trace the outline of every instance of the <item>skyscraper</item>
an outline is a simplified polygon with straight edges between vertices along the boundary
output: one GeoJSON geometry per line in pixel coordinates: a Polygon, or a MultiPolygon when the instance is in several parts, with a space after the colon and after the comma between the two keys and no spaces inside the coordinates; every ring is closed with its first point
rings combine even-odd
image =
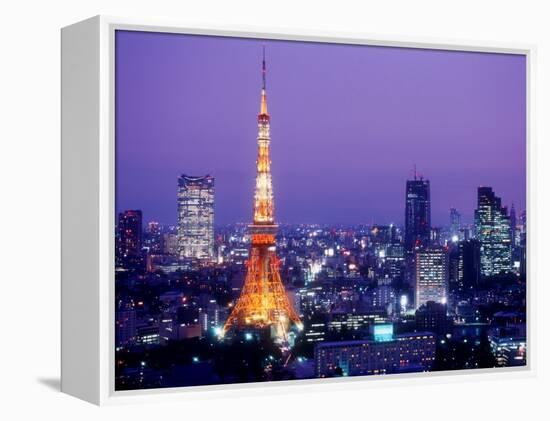
{"type": "Polygon", "coordinates": [[[511,270],[511,250],[510,219],[507,213],[507,209],[501,205],[501,200],[493,191],[491,187],[478,187],[478,206],[475,212],[475,219],[476,237],[480,244],[480,264],[482,276],[486,277],[508,272],[511,270]]]}
{"type": "Polygon", "coordinates": [[[416,268],[415,273],[416,277],[415,294],[415,304],[417,309],[428,302],[431,301],[444,304],[447,300],[448,286],[449,263],[447,251],[444,247],[433,247],[416,251],[416,255],[415,264],[416,268]]]}
{"type": "Polygon", "coordinates": [[[203,260],[213,260],[214,256],[214,177],[209,175],[203,176],[191,176],[183,174],[178,180],[178,254],[181,259],[189,258],[203,260]]]}
{"type": "Polygon", "coordinates": [[[407,180],[406,187],[405,233],[405,247],[407,251],[412,251],[415,246],[427,246],[430,241],[431,215],[430,196],[430,185],[429,180],[425,180],[421,177],[417,179],[416,172],[413,180],[407,180]]]}
{"type": "Polygon", "coordinates": [[[270,152],[270,116],[267,110],[265,49],[262,65],[262,78],[261,105],[258,117],[258,149],[256,185],[254,199],[254,215],[253,222],[249,227],[251,234],[251,242],[250,257],[247,263],[247,273],[241,294],[224,327],[224,333],[233,328],[252,328],[257,329],[270,328],[277,338],[286,338],[287,329],[292,323],[301,327],[301,322],[286,293],[279,273],[279,260],[276,254],[276,241],[275,237],[278,227],[274,219],[274,203],[273,199],[270,152]]]}
{"type": "Polygon", "coordinates": [[[142,261],[142,214],[141,210],[127,210],[119,213],[117,228],[118,232],[116,256],[117,266],[128,268],[137,267],[142,261]]]}

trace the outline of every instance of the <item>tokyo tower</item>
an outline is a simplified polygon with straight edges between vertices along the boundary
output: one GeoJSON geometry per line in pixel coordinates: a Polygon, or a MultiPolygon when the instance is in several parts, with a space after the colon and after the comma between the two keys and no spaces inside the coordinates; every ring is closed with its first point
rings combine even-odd
{"type": "Polygon", "coordinates": [[[274,206],[272,186],[272,178],[270,170],[270,116],[267,112],[265,47],[264,47],[262,66],[262,76],[261,105],[258,117],[258,147],[257,172],[254,199],[254,216],[253,223],[248,227],[251,234],[251,244],[245,282],[239,298],[224,326],[224,333],[232,329],[265,328],[274,328],[278,336],[284,337],[292,323],[301,329],[301,322],[298,315],[287,297],[279,272],[279,260],[276,255],[275,246],[275,237],[278,227],[274,220],[274,206]]]}

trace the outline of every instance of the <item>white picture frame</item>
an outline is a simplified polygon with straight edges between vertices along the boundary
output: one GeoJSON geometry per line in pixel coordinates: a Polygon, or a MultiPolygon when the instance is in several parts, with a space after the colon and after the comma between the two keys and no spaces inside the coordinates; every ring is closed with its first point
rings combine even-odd
{"type": "Polygon", "coordinates": [[[527,365],[519,368],[482,369],[473,371],[441,372],[333,379],[288,381],[265,383],[207,386],[131,391],[114,391],[114,384],[114,173],[115,167],[114,140],[114,31],[129,30],[269,39],[276,39],[431,49],[519,54],[525,55],[527,60],[527,204],[531,233],[536,222],[532,195],[534,143],[532,137],[535,47],[531,45],[517,45],[446,40],[388,38],[362,34],[326,33],[296,30],[288,31],[266,28],[183,24],[150,19],[133,19],[98,16],[61,29],[62,55],[62,293],[62,370],[61,391],[98,405],[133,402],[141,400],[202,399],[214,396],[234,396],[326,390],[336,387],[375,387],[398,384],[412,385],[429,382],[476,381],[481,377],[522,377],[535,375],[537,338],[532,335],[536,321],[535,295],[536,279],[530,269],[534,253],[532,236],[528,236],[527,278],[528,348],[527,365]]]}

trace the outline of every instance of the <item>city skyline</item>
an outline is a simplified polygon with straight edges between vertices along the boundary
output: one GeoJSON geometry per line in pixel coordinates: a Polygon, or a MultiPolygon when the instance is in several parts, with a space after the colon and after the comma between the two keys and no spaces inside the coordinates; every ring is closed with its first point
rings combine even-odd
{"type": "Polygon", "coordinates": [[[404,225],[403,201],[406,179],[411,179],[413,166],[430,181],[433,225],[448,225],[450,207],[458,209],[464,223],[473,223],[477,186],[492,185],[506,205],[525,210],[525,80],[524,57],[496,54],[416,50],[381,47],[336,45],[126,32],[117,32],[117,70],[117,211],[142,208],[145,221],[155,219],[167,224],[175,224],[177,215],[177,178],[183,173],[216,177],[216,225],[250,221],[249,197],[254,187],[253,143],[255,127],[249,115],[257,114],[258,56],[264,43],[270,60],[270,106],[276,116],[271,127],[274,134],[273,151],[277,221],[284,223],[350,224],[389,223],[404,225]],[[389,89],[388,82],[403,88],[401,97],[389,89]],[[463,123],[462,130],[448,105],[450,101],[463,123]],[[323,56],[334,53],[339,63],[327,63],[323,56]],[[399,120],[400,131],[391,126],[392,119],[399,120]],[[336,69],[344,74],[340,79],[334,77],[336,69]],[[324,117],[331,111],[334,118],[330,122],[324,117]],[[446,68],[450,74],[433,74],[446,68]],[[460,160],[460,171],[452,167],[460,160]],[[495,159],[486,159],[491,150],[495,159]]]}
{"type": "MultiPolygon", "coordinates": [[[[527,215],[522,211],[518,222],[513,205],[509,212],[502,200],[503,185],[476,187],[475,225],[461,216],[460,190],[447,189],[444,193],[454,206],[446,206],[444,227],[438,226],[434,184],[455,182],[469,177],[449,173],[437,182],[418,173],[416,163],[419,155],[435,169],[444,164],[447,172],[452,162],[442,159],[434,144],[430,147],[417,140],[410,146],[420,154],[413,154],[414,169],[397,204],[376,197],[374,191],[388,192],[401,165],[398,158],[408,153],[404,147],[391,154],[391,164],[386,169],[383,157],[366,165],[363,158],[376,149],[359,137],[354,117],[346,131],[354,131],[357,151],[345,161],[317,153],[323,139],[315,137],[315,130],[325,130],[339,111],[326,104],[311,104],[300,117],[308,131],[295,148],[271,154],[280,134],[271,127],[271,115],[277,120],[277,109],[271,109],[272,87],[264,46],[257,92],[256,129],[254,156],[228,142],[209,150],[208,136],[217,130],[227,131],[235,117],[216,112],[216,102],[206,115],[200,108],[210,89],[203,85],[191,101],[203,118],[178,123],[186,129],[198,123],[206,141],[163,149],[163,139],[125,150],[127,154],[150,148],[146,164],[137,154],[117,160],[117,198],[133,188],[143,198],[135,207],[118,213],[115,254],[115,390],[125,390],[350,376],[386,375],[527,365],[526,289],[527,285],[527,215]],[[255,163],[255,189],[248,197],[247,225],[233,224],[214,229],[214,221],[228,217],[239,205],[241,194],[248,191],[243,180],[234,184],[230,203],[224,199],[224,176],[216,177],[216,171],[179,173],[177,194],[178,214],[177,227],[149,221],[144,229],[143,210],[163,181],[159,174],[178,158],[178,151],[185,151],[185,165],[244,168],[243,157],[255,163]],[[275,170],[279,162],[305,158],[305,164],[294,163],[291,182],[275,170]],[[377,219],[352,225],[368,206],[381,212],[377,219]],[[383,223],[396,210],[405,215],[404,229],[383,223]],[[327,156],[341,171],[327,174],[321,172],[327,156]],[[316,219],[338,214],[338,224],[315,225],[316,219]],[[143,165],[142,173],[125,173],[126,163],[143,165]],[[308,214],[306,225],[288,224],[289,219],[308,214]],[[131,187],[118,180],[118,174],[132,174],[131,187]],[[273,182],[280,179],[290,194],[273,189],[273,182]],[[376,173],[356,173],[365,166],[376,173]],[[282,209],[274,205],[282,195],[284,199],[282,209]],[[323,107],[330,109],[332,114],[322,118],[323,107]],[[358,191],[373,201],[361,201],[358,191]],[[349,213],[350,205],[358,206],[354,214],[349,213]],[[363,167],[353,166],[359,156],[363,167]],[[171,151],[170,158],[157,155],[171,151]]],[[[518,168],[505,166],[510,141],[489,151],[501,166],[486,167],[487,156],[481,155],[482,173],[503,180],[518,168]]],[[[460,153],[481,152],[486,145],[445,145],[448,155],[454,146],[459,146],[455,165],[472,170],[460,153]]],[[[155,131],[165,115],[147,116],[145,127],[155,131]]],[[[408,121],[399,116],[400,131],[407,131],[408,121]]],[[[328,144],[341,152],[349,152],[347,146],[328,144]]],[[[468,129],[473,133],[480,127],[468,120],[468,129]]],[[[526,175],[522,174],[509,185],[517,186],[526,175]]],[[[117,128],[127,134],[125,123],[117,124],[117,128]]],[[[158,200],[160,210],[170,198],[158,200]]],[[[136,88],[156,89],[147,83],[136,88]]],[[[462,110],[461,120],[472,117],[462,110]]],[[[423,125],[416,134],[428,132],[423,125]]],[[[350,46],[338,46],[338,51],[344,51],[350,46]]]]}

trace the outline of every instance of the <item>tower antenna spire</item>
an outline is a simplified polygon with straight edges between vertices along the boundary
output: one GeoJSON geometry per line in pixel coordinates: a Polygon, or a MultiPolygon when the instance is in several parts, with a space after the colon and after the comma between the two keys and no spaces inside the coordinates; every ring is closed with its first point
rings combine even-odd
{"type": "Polygon", "coordinates": [[[269,119],[267,108],[266,87],[266,71],[265,48],[265,44],[263,44],[262,49],[262,82],[261,99],[260,116],[265,116],[261,118],[267,118],[269,119]]]}
{"type": "Polygon", "coordinates": [[[265,50],[265,44],[263,44],[263,51],[262,70],[262,88],[265,92],[266,86],[266,69],[265,50]]]}

